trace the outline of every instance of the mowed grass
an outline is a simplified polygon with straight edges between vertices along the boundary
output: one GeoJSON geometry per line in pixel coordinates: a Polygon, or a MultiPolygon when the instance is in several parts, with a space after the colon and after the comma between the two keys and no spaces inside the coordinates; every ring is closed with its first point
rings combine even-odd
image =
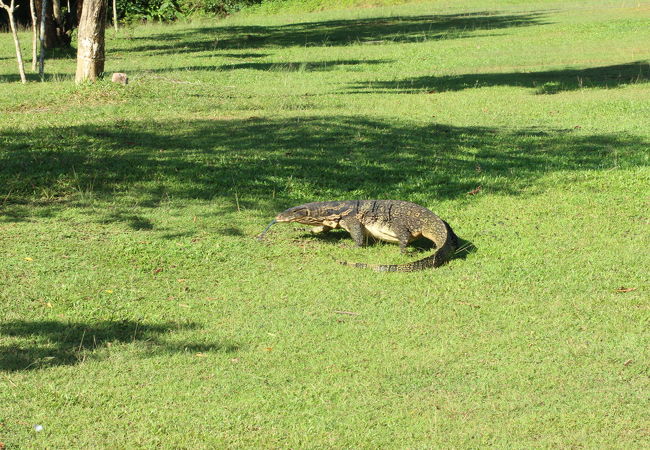
{"type": "MultiPolygon", "coordinates": [[[[10,35],[0,38],[0,440],[7,448],[154,447],[193,448],[236,447],[348,448],[517,447],[641,448],[650,446],[649,395],[649,282],[650,2],[492,2],[476,0],[273,16],[247,15],[216,22],[139,26],[108,32],[106,72],[126,71],[132,81],[125,88],[107,81],[75,87],[73,55],[58,54],[46,61],[47,83],[18,84],[10,35]],[[317,238],[300,226],[276,225],[263,243],[253,239],[278,211],[308,201],[390,197],[422,203],[448,221],[469,249],[445,267],[424,272],[381,274],[339,266],[336,260],[382,263],[407,262],[429,254],[430,249],[403,256],[393,244],[356,249],[344,231],[317,238]]],[[[29,35],[21,34],[26,55],[29,35]]]]}

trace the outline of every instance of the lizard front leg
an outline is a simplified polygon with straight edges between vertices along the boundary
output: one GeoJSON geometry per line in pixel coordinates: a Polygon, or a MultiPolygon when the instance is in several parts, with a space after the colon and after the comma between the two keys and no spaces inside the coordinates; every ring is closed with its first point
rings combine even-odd
{"type": "Polygon", "coordinates": [[[365,242],[364,238],[363,227],[360,221],[354,217],[346,217],[341,219],[339,223],[342,228],[349,232],[356,245],[359,247],[363,246],[365,242]]]}

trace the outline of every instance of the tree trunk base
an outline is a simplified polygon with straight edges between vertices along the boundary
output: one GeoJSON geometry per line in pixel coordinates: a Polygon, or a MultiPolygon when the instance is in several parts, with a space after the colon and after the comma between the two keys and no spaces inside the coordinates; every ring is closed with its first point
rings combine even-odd
{"type": "Polygon", "coordinates": [[[104,41],[107,0],[85,0],[80,21],[78,35],[77,66],[75,81],[79,83],[86,81],[94,81],[101,76],[104,70],[104,41]]]}
{"type": "Polygon", "coordinates": [[[101,60],[89,59],[78,56],[76,73],[75,80],[77,83],[85,81],[95,81],[103,75],[104,69],[104,61],[102,58],[101,60]]]}

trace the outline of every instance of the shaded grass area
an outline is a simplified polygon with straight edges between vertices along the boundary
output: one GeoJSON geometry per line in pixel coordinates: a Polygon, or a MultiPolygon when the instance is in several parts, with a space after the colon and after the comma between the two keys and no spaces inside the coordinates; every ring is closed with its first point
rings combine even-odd
{"type": "Polygon", "coordinates": [[[296,71],[322,71],[335,70],[341,66],[353,66],[368,65],[387,64],[391,61],[381,60],[334,60],[332,61],[299,61],[283,63],[253,63],[227,64],[216,66],[203,65],[157,69],[152,69],[147,72],[160,72],[177,71],[181,70],[186,71],[225,71],[248,70],[289,72],[296,71]]]}
{"type": "Polygon", "coordinates": [[[100,321],[96,323],[79,323],[49,320],[32,321],[16,320],[3,322],[0,332],[0,338],[9,344],[0,346],[0,370],[10,371],[43,369],[49,367],[61,365],[71,365],[83,363],[87,357],[95,357],[97,350],[125,343],[144,343],[148,355],[170,352],[205,352],[223,350],[231,353],[238,349],[237,345],[230,344],[167,343],[159,338],[176,330],[197,328],[197,324],[165,323],[150,323],[129,320],[111,321],[100,321]]]}
{"type": "Polygon", "coordinates": [[[359,83],[350,90],[362,92],[410,92],[423,90],[433,93],[486,87],[505,86],[536,88],[537,94],[555,94],[560,92],[588,88],[614,88],[631,84],[646,83],[650,80],[650,61],[638,61],[630,63],[580,69],[501,73],[477,73],[442,76],[424,76],[392,81],[378,81],[359,83]]]}
{"type": "Polygon", "coordinates": [[[478,186],[491,194],[517,195],[541,178],[554,172],[624,168],[647,164],[647,140],[630,135],[583,135],[572,129],[560,130],[526,129],[507,131],[482,127],[458,127],[437,124],[413,125],[361,118],[333,116],[286,119],[266,119],[183,121],[171,124],[121,121],[117,126],[88,125],[39,129],[27,133],[5,132],[2,137],[4,151],[0,157],[0,180],[7,192],[3,200],[5,220],[11,217],[10,204],[27,204],[37,199],[61,202],[58,207],[65,207],[65,200],[79,200],[85,192],[106,199],[123,194],[138,194],[141,205],[153,207],[164,198],[210,200],[233,197],[235,192],[244,193],[249,200],[276,198],[275,208],[312,198],[342,198],[361,195],[370,198],[431,196],[438,199],[462,198],[478,186]]]}
{"type": "MultiPolygon", "coordinates": [[[[32,73],[26,72],[26,80],[30,82],[55,82],[70,81],[74,80],[74,75],[67,73],[49,73],[45,74],[42,78],[36,73],[32,73]]],[[[4,74],[0,76],[0,82],[9,83],[14,83],[20,81],[20,76],[17,74],[4,74]]]]}
{"type": "Polygon", "coordinates": [[[502,14],[485,11],[460,14],[449,14],[323,21],[293,23],[284,25],[199,27],[178,33],[163,33],[142,38],[132,38],[136,43],[138,39],[150,40],[156,43],[132,46],[130,51],[155,53],[156,55],[179,54],[232,49],[258,49],[300,46],[336,46],[363,43],[375,44],[421,42],[429,40],[463,38],[476,31],[538,25],[543,23],[543,13],[502,14]],[[184,45],[186,39],[192,39],[192,45],[184,45]],[[204,35],[212,35],[210,39],[205,39],[204,35]]]}

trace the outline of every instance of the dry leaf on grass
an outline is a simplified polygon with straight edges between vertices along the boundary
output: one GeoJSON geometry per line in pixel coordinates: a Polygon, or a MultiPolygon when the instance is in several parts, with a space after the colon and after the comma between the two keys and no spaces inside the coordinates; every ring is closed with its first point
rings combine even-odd
{"type": "Polygon", "coordinates": [[[476,309],[480,308],[480,305],[478,305],[463,301],[458,301],[459,304],[461,304],[469,306],[476,309]]]}
{"type": "Polygon", "coordinates": [[[634,291],[638,289],[636,288],[626,288],[622,286],[619,288],[614,290],[616,291],[614,292],[623,293],[634,291]]]}

